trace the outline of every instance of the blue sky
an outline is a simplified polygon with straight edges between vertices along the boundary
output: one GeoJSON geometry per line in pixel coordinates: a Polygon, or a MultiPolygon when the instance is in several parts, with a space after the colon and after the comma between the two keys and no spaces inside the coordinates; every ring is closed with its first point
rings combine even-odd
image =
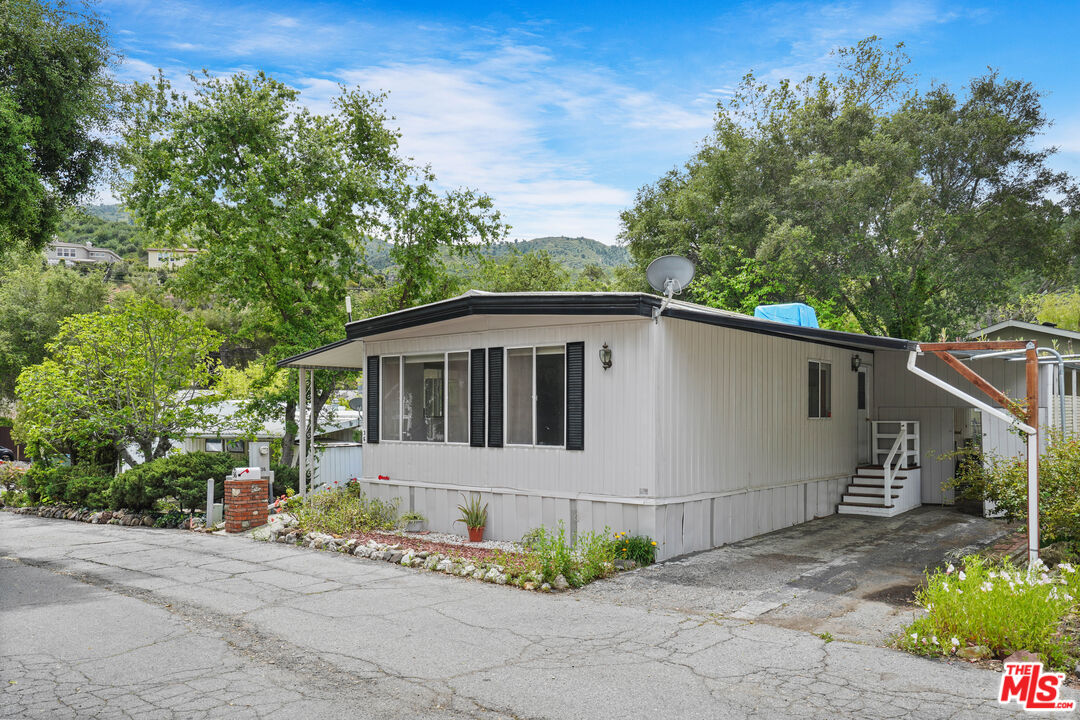
{"type": "Polygon", "coordinates": [[[99,7],[124,58],[121,79],[148,79],[158,67],[182,86],[187,71],[205,68],[214,73],[263,70],[302,90],[302,101],[317,110],[326,110],[340,83],[390,92],[388,107],[403,133],[402,152],[431,167],[446,187],[468,186],[490,194],[512,227],[511,236],[582,235],[610,243],[617,237],[619,211],[633,204],[635,190],[688,159],[709,131],[716,105],[750,69],[763,79],[797,78],[832,67],[830,51],[875,33],[890,43],[905,41],[921,86],[940,81],[957,88],[989,66],[1035,83],[1055,124],[1043,140],[1062,149],[1052,164],[1080,177],[1080,42],[1080,2],[885,2],[541,3],[214,2],[205,0],[101,0],[99,7]]]}

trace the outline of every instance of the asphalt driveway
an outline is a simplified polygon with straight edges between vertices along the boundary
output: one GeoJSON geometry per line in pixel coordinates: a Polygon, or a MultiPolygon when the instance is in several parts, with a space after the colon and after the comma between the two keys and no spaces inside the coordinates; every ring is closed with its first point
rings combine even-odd
{"type": "MultiPolygon", "coordinates": [[[[1017,707],[1002,708],[995,702],[999,675],[962,664],[945,664],[866,644],[823,640],[813,634],[762,622],[678,610],[670,593],[647,603],[643,580],[698,593],[700,586],[661,581],[706,562],[704,555],[576,592],[547,595],[241,537],[215,537],[170,530],[100,526],[0,513],[0,717],[25,718],[465,718],[987,718],[1023,715],[1017,707]]],[[[762,575],[777,584],[790,570],[774,570],[762,575]]]]}
{"type": "Polygon", "coordinates": [[[966,515],[950,508],[926,506],[892,518],[835,515],[677,560],[645,568],[584,589],[583,596],[615,602],[724,618],[749,620],[880,645],[909,622],[915,609],[912,603],[914,587],[923,579],[925,570],[950,559],[981,550],[1007,536],[1013,528],[1000,521],[966,515]]]}

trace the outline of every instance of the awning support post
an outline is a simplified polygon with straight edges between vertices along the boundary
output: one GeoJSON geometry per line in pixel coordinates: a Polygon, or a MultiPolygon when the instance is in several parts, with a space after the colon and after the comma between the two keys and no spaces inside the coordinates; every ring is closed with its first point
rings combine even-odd
{"type": "MultiPolygon", "coordinates": [[[[1038,357],[1035,342],[1018,343],[1003,341],[997,342],[963,343],[932,343],[922,344],[915,350],[909,351],[907,367],[909,371],[986,413],[1002,420],[1027,434],[1028,496],[1028,561],[1031,566],[1039,561],[1039,540],[1038,465],[1039,452],[1038,435],[1038,357]],[[916,366],[917,355],[924,350],[935,353],[957,350],[991,350],[999,348],[1010,349],[1024,349],[1026,353],[1026,408],[1022,416],[1016,411],[1010,414],[992,406],[916,366]]],[[[976,378],[985,383],[983,379],[965,367],[964,375],[972,380],[976,378]]],[[[996,393],[1000,393],[994,387],[984,387],[980,387],[985,393],[992,389],[996,393]]]]}
{"type": "Polygon", "coordinates": [[[307,375],[307,369],[301,368],[298,370],[299,376],[299,403],[297,409],[299,424],[298,432],[299,446],[298,466],[299,470],[299,493],[301,497],[306,495],[307,447],[307,389],[306,385],[307,375]]]}

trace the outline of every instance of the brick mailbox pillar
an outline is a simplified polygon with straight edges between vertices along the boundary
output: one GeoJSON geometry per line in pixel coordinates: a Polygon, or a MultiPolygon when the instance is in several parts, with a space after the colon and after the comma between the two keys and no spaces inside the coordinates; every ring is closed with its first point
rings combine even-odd
{"type": "Polygon", "coordinates": [[[268,478],[225,478],[225,531],[231,533],[242,532],[267,524],[268,512],[268,478]]]}

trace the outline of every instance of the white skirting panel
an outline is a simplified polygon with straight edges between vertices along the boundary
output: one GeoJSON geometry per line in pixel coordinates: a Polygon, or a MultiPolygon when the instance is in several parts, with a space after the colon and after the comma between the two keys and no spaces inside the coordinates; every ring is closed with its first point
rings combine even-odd
{"type": "MultiPolygon", "coordinates": [[[[570,539],[588,532],[620,531],[649,536],[658,542],[658,561],[703,550],[798,524],[834,513],[847,484],[847,477],[836,477],[753,491],[682,500],[613,500],[551,497],[511,492],[479,491],[484,503],[488,503],[488,522],[485,538],[516,541],[531,529],[543,526],[554,529],[562,522],[570,539]]],[[[386,500],[398,498],[401,512],[414,511],[425,515],[430,530],[465,535],[464,525],[455,522],[459,516],[457,505],[463,502],[462,492],[448,488],[410,485],[405,483],[365,479],[360,481],[366,495],[386,500]]]]}

